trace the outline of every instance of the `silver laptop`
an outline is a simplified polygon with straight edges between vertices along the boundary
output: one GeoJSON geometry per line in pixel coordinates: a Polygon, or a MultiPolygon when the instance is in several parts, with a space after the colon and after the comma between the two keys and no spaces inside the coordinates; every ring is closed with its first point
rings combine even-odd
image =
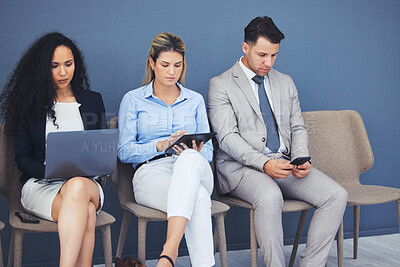
{"type": "Polygon", "coordinates": [[[114,173],[116,169],[117,154],[118,146],[118,139],[119,133],[118,129],[103,129],[101,130],[69,131],[70,132],[53,132],[48,134],[47,139],[46,156],[45,179],[49,180],[79,176],[86,176],[109,175],[114,173]]]}

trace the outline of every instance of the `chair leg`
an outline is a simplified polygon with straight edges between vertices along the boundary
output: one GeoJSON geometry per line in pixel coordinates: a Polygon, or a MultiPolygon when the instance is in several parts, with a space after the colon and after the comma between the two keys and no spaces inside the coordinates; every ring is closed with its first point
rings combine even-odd
{"type": "Polygon", "coordinates": [[[14,253],[14,230],[15,232],[14,228],[12,228],[12,232],[10,241],[9,250],[8,260],[7,267],[13,267],[14,253]]]}
{"type": "Polygon", "coordinates": [[[101,228],[103,243],[104,253],[105,267],[111,267],[113,266],[112,259],[112,251],[111,234],[110,225],[106,225],[102,227],[101,228]]]}
{"type": "Polygon", "coordinates": [[[121,258],[123,251],[126,239],[130,221],[131,217],[131,213],[129,211],[125,210],[124,211],[123,219],[122,221],[121,228],[118,241],[116,256],[117,257],[121,258]]]}
{"type": "Polygon", "coordinates": [[[397,205],[398,219],[399,223],[399,234],[400,232],[400,200],[398,200],[396,201],[397,205]]]}
{"type": "Polygon", "coordinates": [[[257,267],[258,248],[257,243],[256,235],[255,231],[254,218],[254,209],[250,209],[250,241],[251,259],[251,267],[257,267]]]}
{"type": "Polygon", "coordinates": [[[216,226],[218,234],[218,244],[220,257],[220,261],[221,267],[226,267],[228,266],[227,261],[227,249],[226,242],[225,229],[224,222],[225,214],[218,214],[216,217],[216,226]]]}
{"type": "Polygon", "coordinates": [[[214,228],[213,237],[213,241],[214,255],[216,254],[218,246],[218,235],[219,235],[218,231],[218,227],[217,226],[214,228]]]}
{"type": "Polygon", "coordinates": [[[339,227],[337,234],[337,253],[338,263],[338,267],[343,267],[343,220],[342,220],[339,227]]]}
{"type": "Polygon", "coordinates": [[[1,238],[0,239],[0,266],[4,266],[3,259],[2,249],[1,238]]]}
{"type": "Polygon", "coordinates": [[[147,220],[143,218],[138,218],[138,259],[141,263],[145,265],[146,257],[146,234],[147,224],[147,220]]]}
{"type": "Polygon", "coordinates": [[[301,237],[303,231],[307,216],[308,212],[308,210],[303,210],[302,212],[301,210],[301,215],[299,220],[296,234],[293,246],[289,264],[289,267],[293,267],[295,260],[297,252],[301,237]]]}
{"type": "Polygon", "coordinates": [[[355,205],[353,211],[353,258],[356,259],[357,259],[358,255],[358,246],[359,228],[360,209],[360,207],[359,205],[355,205]]]}
{"type": "Polygon", "coordinates": [[[14,263],[13,267],[21,267],[22,265],[22,254],[23,242],[23,238],[25,231],[18,229],[14,229],[13,242],[13,248],[12,248],[14,251],[14,260],[13,258],[14,263]]]}

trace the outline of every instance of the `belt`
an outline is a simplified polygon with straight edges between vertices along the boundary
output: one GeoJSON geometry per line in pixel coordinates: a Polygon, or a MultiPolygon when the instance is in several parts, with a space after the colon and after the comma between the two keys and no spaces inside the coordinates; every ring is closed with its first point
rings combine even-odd
{"type": "Polygon", "coordinates": [[[158,155],[150,159],[138,164],[139,165],[137,165],[135,170],[137,170],[144,164],[146,164],[150,162],[155,160],[164,158],[173,156],[169,154],[160,154],[162,155],[158,155]]]}

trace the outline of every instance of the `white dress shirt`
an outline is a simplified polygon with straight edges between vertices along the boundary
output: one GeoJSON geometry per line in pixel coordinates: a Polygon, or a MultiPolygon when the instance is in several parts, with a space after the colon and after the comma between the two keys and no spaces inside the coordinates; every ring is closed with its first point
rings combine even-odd
{"type": "MultiPolygon", "coordinates": [[[[251,87],[256,98],[258,103],[259,103],[259,96],[258,91],[259,85],[251,79],[258,74],[255,73],[244,65],[242,61],[243,57],[243,55],[239,60],[239,64],[247,78],[251,87]]],[[[264,86],[271,108],[274,113],[274,106],[272,101],[271,100],[271,89],[270,87],[268,73],[264,78],[264,86]]],[[[280,146],[278,150],[278,152],[283,153],[287,152],[287,150],[285,146],[281,137],[281,135],[279,132],[279,126],[278,128],[278,133],[280,142],[280,146]]],[[[266,146],[264,150],[264,154],[274,153],[266,146]]]]}

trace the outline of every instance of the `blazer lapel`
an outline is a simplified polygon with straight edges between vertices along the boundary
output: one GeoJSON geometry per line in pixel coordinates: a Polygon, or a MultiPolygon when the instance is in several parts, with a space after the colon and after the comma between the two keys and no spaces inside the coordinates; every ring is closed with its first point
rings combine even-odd
{"type": "Polygon", "coordinates": [[[271,100],[273,104],[273,109],[277,124],[280,125],[282,121],[281,122],[282,117],[281,106],[281,92],[280,83],[276,76],[273,69],[272,68],[268,75],[270,88],[271,94],[271,100]]]}
{"type": "Polygon", "coordinates": [[[241,68],[238,61],[233,67],[232,72],[234,79],[234,80],[240,89],[242,90],[248,101],[254,110],[261,120],[263,120],[262,114],[259,105],[252,89],[248,81],[246,76],[241,68]]]}
{"type": "Polygon", "coordinates": [[[278,128],[279,134],[280,134],[285,145],[288,151],[290,151],[290,142],[289,144],[290,137],[290,133],[283,131],[284,127],[280,126],[283,125],[283,118],[285,118],[285,112],[280,108],[282,107],[281,102],[281,97],[282,99],[281,92],[281,85],[279,80],[274,69],[271,69],[268,75],[269,79],[269,83],[271,92],[271,96],[273,105],[273,109],[278,128]]]}
{"type": "Polygon", "coordinates": [[[78,93],[76,93],[75,96],[77,103],[81,104],[79,107],[79,109],[83,123],[84,127],[84,130],[89,130],[87,129],[88,121],[88,114],[90,114],[88,109],[88,105],[84,105],[83,102],[85,102],[86,99],[84,95],[80,92],[78,93]]]}

